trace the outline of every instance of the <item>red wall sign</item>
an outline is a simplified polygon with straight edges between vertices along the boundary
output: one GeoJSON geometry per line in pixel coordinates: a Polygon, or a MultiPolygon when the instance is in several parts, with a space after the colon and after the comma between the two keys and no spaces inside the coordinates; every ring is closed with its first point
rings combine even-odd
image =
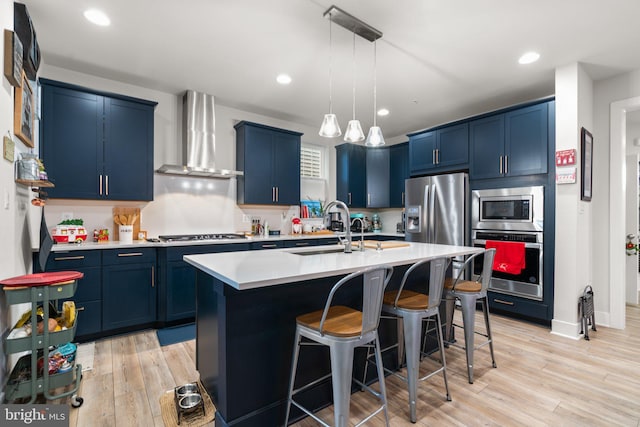
{"type": "Polygon", "coordinates": [[[576,164],[576,149],[570,149],[566,150],[556,151],[556,157],[555,155],[556,162],[556,166],[568,166],[576,164]]]}

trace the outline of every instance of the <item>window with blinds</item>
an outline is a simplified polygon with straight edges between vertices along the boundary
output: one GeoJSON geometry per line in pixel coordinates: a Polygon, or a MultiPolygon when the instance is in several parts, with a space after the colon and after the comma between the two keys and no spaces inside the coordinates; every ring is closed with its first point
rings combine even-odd
{"type": "Polygon", "coordinates": [[[323,178],[322,153],[322,148],[306,145],[301,147],[300,172],[302,178],[323,178]]]}

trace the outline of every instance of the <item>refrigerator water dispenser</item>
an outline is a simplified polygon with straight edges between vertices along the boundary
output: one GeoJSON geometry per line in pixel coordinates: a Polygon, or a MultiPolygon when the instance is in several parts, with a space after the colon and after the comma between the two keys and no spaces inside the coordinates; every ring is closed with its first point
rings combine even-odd
{"type": "Polygon", "coordinates": [[[421,224],[421,205],[416,205],[414,206],[407,206],[405,210],[406,218],[405,233],[421,233],[422,229],[421,224]]]}

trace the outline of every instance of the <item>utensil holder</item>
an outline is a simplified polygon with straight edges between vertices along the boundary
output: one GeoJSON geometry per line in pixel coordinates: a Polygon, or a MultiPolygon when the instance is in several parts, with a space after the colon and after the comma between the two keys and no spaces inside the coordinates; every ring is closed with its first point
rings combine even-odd
{"type": "Polygon", "coordinates": [[[133,243],[133,225],[120,225],[119,228],[119,241],[122,243],[133,243]]]}

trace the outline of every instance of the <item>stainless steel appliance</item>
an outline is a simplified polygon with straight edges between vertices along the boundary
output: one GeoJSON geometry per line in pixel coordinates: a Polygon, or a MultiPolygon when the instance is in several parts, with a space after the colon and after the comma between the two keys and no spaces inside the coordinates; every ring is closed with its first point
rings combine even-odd
{"type": "Polygon", "coordinates": [[[344,230],[344,225],[341,217],[341,213],[339,212],[331,212],[329,213],[330,223],[330,230],[332,231],[343,232],[344,230]]]}
{"type": "Polygon", "coordinates": [[[435,176],[414,178],[405,181],[405,237],[407,241],[456,245],[465,245],[468,241],[467,229],[468,225],[468,206],[469,192],[468,175],[464,173],[456,173],[435,176]]]}
{"type": "MultiPolygon", "coordinates": [[[[512,274],[494,271],[493,276],[489,289],[492,291],[542,301],[543,297],[543,242],[544,220],[544,189],[541,185],[533,187],[525,187],[479,190],[473,190],[472,195],[471,220],[472,232],[472,245],[479,247],[485,247],[487,240],[521,242],[525,244],[525,268],[518,274],[512,274]]],[[[482,267],[482,261],[478,260],[474,266],[474,273],[479,273],[482,267]]]]}

